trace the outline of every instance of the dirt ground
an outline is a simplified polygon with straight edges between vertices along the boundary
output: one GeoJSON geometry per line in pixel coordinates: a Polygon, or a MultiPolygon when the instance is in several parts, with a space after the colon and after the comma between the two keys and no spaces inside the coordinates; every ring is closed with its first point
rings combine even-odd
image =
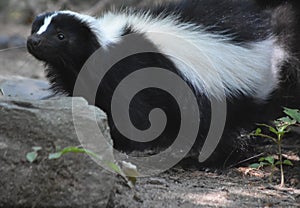
{"type": "MultiPolygon", "coordinates": [[[[251,170],[247,168],[247,164],[241,164],[241,167],[235,167],[228,170],[219,170],[215,171],[206,169],[202,170],[186,170],[181,167],[176,167],[166,172],[159,175],[146,178],[138,178],[136,186],[133,190],[129,188],[120,179],[113,189],[108,207],[212,207],[300,207],[300,164],[299,160],[300,144],[300,139],[298,135],[287,140],[284,146],[284,151],[290,156],[294,156],[293,159],[294,166],[285,168],[287,188],[280,189],[273,185],[279,184],[279,171],[276,172],[271,184],[269,182],[269,178],[270,170],[266,169],[262,170],[251,170]]],[[[22,49],[0,50],[0,75],[9,76],[22,76],[40,79],[44,79],[43,70],[43,66],[35,60],[27,53],[25,48],[22,49]]],[[[14,26],[12,32],[11,25],[1,26],[0,35],[16,34],[25,38],[26,34],[29,30],[23,26],[20,28],[14,26]]],[[[1,180],[10,180],[9,178],[5,179],[1,180]]]]}

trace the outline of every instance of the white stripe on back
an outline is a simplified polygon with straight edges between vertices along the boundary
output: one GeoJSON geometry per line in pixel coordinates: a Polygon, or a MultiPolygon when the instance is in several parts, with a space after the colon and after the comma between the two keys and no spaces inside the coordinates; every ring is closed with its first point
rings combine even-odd
{"type": "Polygon", "coordinates": [[[160,17],[153,17],[147,14],[136,14],[128,12],[129,13],[108,13],[99,19],[101,27],[103,42],[108,43],[115,43],[121,40],[120,34],[125,26],[129,25],[134,32],[144,34],[146,38],[156,45],[161,52],[169,57],[180,71],[181,74],[200,92],[209,97],[220,98],[225,97],[234,97],[242,93],[262,101],[268,99],[269,96],[278,85],[278,69],[272,67],[272,57],[274,56],[275,40],[271,38],[261,41],[249,43],[247,47],[236,45],[230,42],[230,37],[212,34],[206,31],[203,27],[193,24],[176,22],[176,16],[160,17]]]}

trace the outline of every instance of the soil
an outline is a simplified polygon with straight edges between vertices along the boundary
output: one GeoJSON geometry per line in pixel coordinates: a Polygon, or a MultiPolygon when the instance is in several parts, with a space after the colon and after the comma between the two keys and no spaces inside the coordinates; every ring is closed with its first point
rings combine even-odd
{"type": "MultiPolygon", "coordinates": [[[[285,167],[286,179],[286,188],[279,188],[275,185],[279,184],[280,175],[277,169],[271,183],[269,183],[270,170],[267,168],[259,170],[253,170],[248,168],[246,163],[242,164],[238,167],[233,167],[226,170],[212,170],[206,169],[202,170],[190,169],[187,170],[180,166],[175,167],[159,175],[145,178],[138,178],[134,189],[126,187],[126,183],[120,178],[113,188],[108,207],[208,207],[300,207],[300,164],[299,160],[300,144],[300,138],[298,134],[286,140],[284,146],[284,151],[287,157],[291,159],[294,164],[294,167],[285,167]]],[[[26,51],[26,49],[12,49],[10,50],[0,50],[0,75],[11,76],[23,76],[31,78],[44,79],[42,64],[33,59],[26,51]]],[[[11,35],[12,31],[1,29],[0,35],[11,35]]],[[[276,147],[270,143],[268,146],[263,146],[261,151],[268,149],[272,150],[276,147]]],[[[8,177],[0,179],[9,181],[12,180],[8,177]]],[[[17,35],[25,37],[24,32],[17,35]]],[[[249,162],[257,161],[257,158],[249,162]]],[[[4,28],[11,28],[9,25],[4,28]]],[[[24,31],[22,27],[19,31],[24,31]]]]}

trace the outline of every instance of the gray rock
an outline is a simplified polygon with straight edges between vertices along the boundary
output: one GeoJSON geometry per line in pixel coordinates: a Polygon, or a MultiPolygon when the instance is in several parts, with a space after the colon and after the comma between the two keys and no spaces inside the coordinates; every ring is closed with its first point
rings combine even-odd
{"type": "Polygon", "coordinates": [[[8,36],[0,36],[0,49],[8,48],[9,38],[8,36]]]}
{"type": "Polygon", "coordinates": [[[53,94],[49,89],[50,85],[46,81],[21,77],[1,77],[0,75],[0,95],[7,97],[13,97],[30,100],[39,100],[52,95],[53,94]]]}
{"type": "MultiPolygon", "coordinates": [[[[95,163],[88,155],[70,153],[56,160],[49,160],[48,155],[55,152],[59,149],[70,146],[76,146],[80,145],[77,135],[79,132],[74,126],[72,110],[73,103],[73,112],[78,112],[76,118],[76,124],[88,128],[87,125],[94,121],[90,116],[96,114],[98,124],[101,130],[105,132],[105,141],[99,140],[96,151],[104,162],[114,162],[111,143],[104,113],[92,106],[89,106],[86,101],[81,98],[60,98],[55,100],[31,101],[17,98],[9,99],[0,96],[0,177],[0,207],[105,207],[108,201],[111,189],[114,184],[114,174],[108,171],[98,164],[102,162],[95,163]],[[26,154],[32,151],[32,147],[43,147],[38,153],[37,161],[30,163],[26,160],[26,154]]],[[[93,142],[95,142],[97,135],[93,135],[93,132],[88,131],[88,136],[93,137],[93,142]]],[[[86,146],[91,145],[86,142],[86,146]]]]}

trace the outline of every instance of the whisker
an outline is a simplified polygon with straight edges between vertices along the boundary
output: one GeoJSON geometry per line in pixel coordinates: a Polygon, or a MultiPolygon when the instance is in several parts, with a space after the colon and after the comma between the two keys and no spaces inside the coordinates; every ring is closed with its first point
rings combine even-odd
{"type": "Polygon", "coordinates": [[[8,48],[4,49],[0,49],[0,53],[3,52],[11,50],[20,49],[26,48],[26,47],[24,44],[23,46],[13,47],[8,48]]]}

